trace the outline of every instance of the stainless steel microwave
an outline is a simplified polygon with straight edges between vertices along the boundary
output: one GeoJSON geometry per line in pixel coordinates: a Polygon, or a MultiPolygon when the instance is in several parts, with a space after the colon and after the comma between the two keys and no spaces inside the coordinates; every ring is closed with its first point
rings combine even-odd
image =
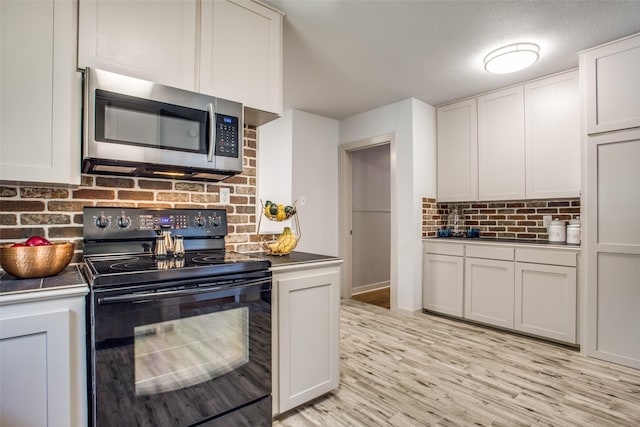
{"type": "Polygon", "coordinates": [[[240,103],[180,89],[93,68],[87,68],[84,75],[83,152],[83,172],[88,173],[196,180],[219,181],[241,172],[243,168],[243,105],[240,103]]]}

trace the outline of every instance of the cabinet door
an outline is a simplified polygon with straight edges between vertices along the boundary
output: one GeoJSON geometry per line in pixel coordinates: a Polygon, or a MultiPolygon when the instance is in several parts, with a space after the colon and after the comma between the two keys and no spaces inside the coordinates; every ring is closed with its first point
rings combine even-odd
{"type": "Polygon", "coordinates": [[[200,91],[216,96],[242,102],[245,106],[260,110],[281,114],[282,110],[282,18],[281,14],[258,3],[248,0],[202,0],[202,8],[200,53],[200,91]]]}
{"type": "Polygon", "coordinates": [[[478,199],[478,181],[477,134],[477,123],[476,98],[438,108],[437,113],[437,183],[438,201],[442,202],[455,201],[473,201],[478,199]]]}
{"type": "Polygon", "coordinates": [[[463,257],[429,254],[425,254],[423,268],[423,308],[440,313],[455,316],[462,317],[463,313],[464,261],[463,257]]]}
{"type": "Polygon", "coordinates": [[[79,15],[78,66],[82,68],[89,66],[189,90],[197,90],[196,58],[197,52],[197,4],[195,0],[148,0],[144,1],[112,0],[80,0],[79,15]]]}
{"type": "Polygon", "coordinates": [[[465,262],[464,311],[464,318],[501,327],[513,329],[514,324],[514,263],[510,261],[470,258],[466,258],[465,262]]]}
{"type": "Polygon", "coordinates": [[[340,296],[339,269],[331,269],[308,270],[293,274],[275,275],[273,280],[277,282],[278,293],[279,381],[279,392],[280,414],[338,387],[339,381],[339,314],[340,296]]]}
{"type": "Polygon", "coordinates": [[[586,105],[587,111],[587,130],[589,134],[640,127],[640,80],[638,76],[640,68],[640,34],[593,49],[582,54],[580,60],[580,68],[585,70],[586,105]]]}
{"type": "Polygon", "coordinates": [[[479,200],[512,200],[525,198],[525,164],[523,87],[519,86],[478,97],[478,156],[479,160],[478,171],[479,200]]]}
{"type": "Polygon", "coordinates": [[[574,344],[576,343],[576,268],[550,265],[522,263],[518,262],[515,266],[515,315],[514,326],[516,330],[574,344]]]}
{"type": "Polygon", "coordinates": [[[0,425],[7,426],[15,425],[34,426],[72,426],[71,374],[70,367],[70,311],[56,311],[48,313],[30,315],[5,319],[0,319],[0,396],[0,425]]]}
{"type": "Polygon", "coordinates": [[[526,192],[526,199],[573,197],[580,197],[580,106],[578,72],[574,71],[524,85],[525,95],[526,192]]]}
{"type": "Polygon", "coordinates": [[[595,141],[589,141],[587,161],[587,214],[585,247],[587,259],[588,318],[587,355],[640,369],[640,342],[638,330],[640,323],[640,311],[638,307],[640,296],[640,227],[637,214],[640,207],[640,130],[634,132],[636,140],[616,141],[616,134],[603,135],[595,141]]]}
{"type": "Polygon", "coordinates": [[[0,180],[71,184],[80,184],[80,108],[81,76],[76,71],[75,61],[76,27],[76,2],[65,0],[45,0],[41,1],[0,1],[0,27],[2,31],[2,43],[0,53],[0,180]]]}
{"type": "Polygon", "coordinates": [[[438,137],[437,141],[438,149],[438,201],[445,202],[478,200],[478,117],[476,109],[476,98],[441,107],[437,110],[438,137]]]}

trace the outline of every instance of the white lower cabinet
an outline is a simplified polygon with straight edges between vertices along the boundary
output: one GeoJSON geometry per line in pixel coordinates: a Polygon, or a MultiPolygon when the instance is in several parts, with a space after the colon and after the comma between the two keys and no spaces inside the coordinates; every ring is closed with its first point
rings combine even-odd
{"type": "Polygon", "coordinates": [[[576,268],[572,267],[553,265],[546,265],[516,262],[515,267],[515,321],[514,326],[516,330],[570,343],[576,343],[576,268]]]}
{"type": "Polygon", "coordinates": [[[273,326],[273,415],[285,412],[332,390],[339,386],[339,317],[340,295],[340,261],[332,266],[312,268],[307,264],[305,269],[280,271],[275,267],[273,275],[273,304],[272,308],[273,326]]]}
{"type": "Polygon", "coordinates": [[[462,317],[463,313],[464,264],[464,245],[448,245],[442,246],[434,243],[425,245],[425,252],[423,260],[423,308],[435,312],[453,316],[462,317]]]}
{"type": "Polygon", "coordinates": [[[85,345],[85,301],[81,287],[79,294],[54,299],[24,302],[2,305],[0,319],[0,411],[0,425],[4,427],[19,426],[62,426],[82,426],[87,424],[87,402],[85,345]]]}
{"type": "Polygon", "coordinates": [[[577,303],[577,282],[578,248],[547,248],[534,245],[506,244],[495,244],[477,241],[462,244],[453,240],[437,242],[426,240],[424,244],[423,267],[423,308],[433,312],[459,317],[476,322],[521,332],[570,344],[578,344],[577,303]]]}
{"type": "Polygon", "coordinates": [[[500,260],[473,258],[466,258],[465,262],[464,317],[467,319],[506,328],[513,329],[514,297],[514,267],[513,262],[500,260]]]}

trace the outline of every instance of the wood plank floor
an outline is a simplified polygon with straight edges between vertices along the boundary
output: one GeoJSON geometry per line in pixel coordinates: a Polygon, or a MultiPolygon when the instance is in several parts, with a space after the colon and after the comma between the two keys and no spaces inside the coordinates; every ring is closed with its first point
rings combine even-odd
{"type": "Polygon", "coordinates": [[[407,316],[391,312],[382,308],[352,300],[343,300],[341,308],[341,385],[338,389],[306,405],[281,416],[273,426],[466,426],[470,425],[515,426],[640,426],[640,371],[586,357],[574,350],[553,344],[426,314],[407,316]]]}
{"type": "Polygon", "coordinates": [[[385,308],[390,309],[390,288],[386,288],[380,289],[355,295],[352,296],[352,299],[366,303],[376,305],[385,308]]]}

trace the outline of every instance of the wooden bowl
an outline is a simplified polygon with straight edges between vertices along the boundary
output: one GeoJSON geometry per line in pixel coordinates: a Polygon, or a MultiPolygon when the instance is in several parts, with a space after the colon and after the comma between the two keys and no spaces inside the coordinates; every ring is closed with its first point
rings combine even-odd
{"type": "Polygon", "coordinates": [[[52,242],[52,245],[13,247],[9,244],[0,247],[0,258],[2,269],[11,275],[20,278],[34,278],[45,277],[55,275],[62,271],[69,263],[73,257],[74,251],[73,244],[69,242],[52,242]]]}

